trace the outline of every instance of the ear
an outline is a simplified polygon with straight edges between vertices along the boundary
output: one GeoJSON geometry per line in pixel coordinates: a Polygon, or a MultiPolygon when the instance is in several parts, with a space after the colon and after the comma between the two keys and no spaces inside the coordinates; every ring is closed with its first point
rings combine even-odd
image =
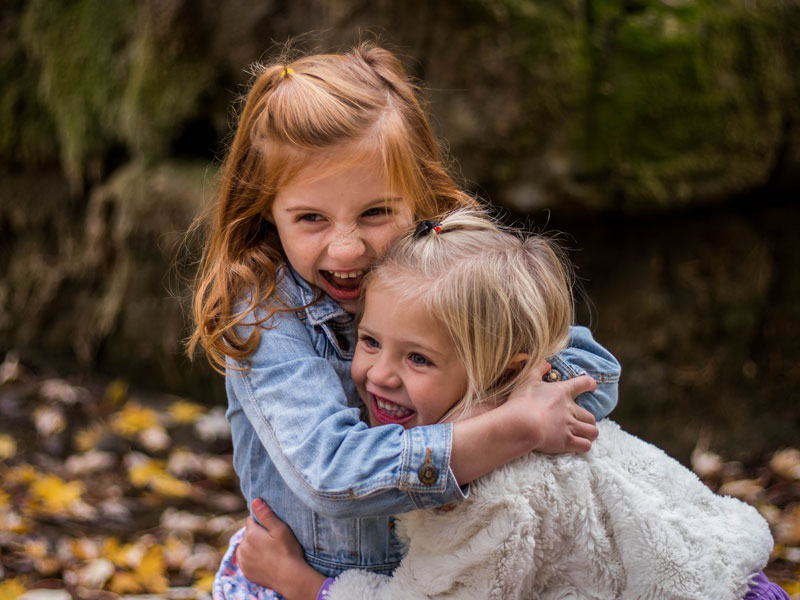
{"type": "Polygon", "coordinates": [[[525,353],[518,353],[511,358],[505,370],[512,371],[517,371],[523,368],[529,357],[529,355],[525,353]]]}

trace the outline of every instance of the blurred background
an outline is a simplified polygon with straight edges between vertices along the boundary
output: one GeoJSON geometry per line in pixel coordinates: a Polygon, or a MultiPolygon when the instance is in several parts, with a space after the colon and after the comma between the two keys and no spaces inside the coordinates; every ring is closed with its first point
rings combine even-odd
{"type": "MultiPolygon", "coordinates": [[[[2,428],[25,430],[24,406],[42,402],[41,380],[58,380],[120,410],[130,389],[167,407],[183,398],[207,413],[224,405],[223,381],[198,357],[191,364],[181,346],[190,326],[185,303],[199,240],[183,234],[214,192],[217,172],[253,62],[268,61],[288,43],[299,52],[346,49],[359,39],[376,39],[402,56],[409,71],[421,80],[435,127],[460,182],[501,209],[509,221],[564,233],[585,292],[577,317],[624,365],[616,421],[687,463],[693,449],[752,465],[799,441],[800,324],[800,204],[800,3],[796,0],[404,0],[5,0],[0,7],[0,359],[4,356],[0,402],[2,428]]],[[[41,431],[30,425],[29,445],[43,444],[41,431]]],[[[62,456],[78,450],[69,439],[61,445],[62,456]]]]}

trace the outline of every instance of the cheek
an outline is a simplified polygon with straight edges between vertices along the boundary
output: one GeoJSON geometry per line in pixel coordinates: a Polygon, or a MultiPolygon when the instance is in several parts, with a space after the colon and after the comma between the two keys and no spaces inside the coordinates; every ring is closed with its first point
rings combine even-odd
{"type": "Polygon", "coordinates": [[[366,379],[366,373],[368,369],[365,359],[361,352],[357,348],[351,366],[351,376],[357,387],[363,387],[366,379]]]}

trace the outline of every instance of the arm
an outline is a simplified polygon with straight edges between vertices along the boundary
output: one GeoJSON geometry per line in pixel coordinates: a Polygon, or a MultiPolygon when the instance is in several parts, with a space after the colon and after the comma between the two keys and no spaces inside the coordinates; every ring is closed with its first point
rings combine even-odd
{"type": "MultiPolygon", "coordinates": [[[[408,553],[391,577],[365,571],[348,570],[337,577],[328,590],[330,600],[360,598],[366,600],[388,600],[395,598],[422,600],[435,596],[462,599],[501,597],[510,600],[527,597],[530,573],[536,566],[533,557],[537,534],[537,518],[525,498],[513,497],[460,511],[456,509],[453,514],[417,511],[406,522],[406,532],[410,536],[408,553]]],[[[315,600],[326,578],[306,563],[301,549],[288,527],[262,502],[253,502],[254,515],[265,525],[260,527],[252,518],[248,519],[246,534],[237,552],[237,559],[246,577],[257,584],[273,589],[290,600],[315,600]]]]}
{"type": "MultiPolygon", "coordinates": [[[[229,371],[226,381],[229,398],[229,417],[238,437],[263,448],[283,481],[307,507],[323,515],[342,518],[393,514],[427,506],[436,506],[462,499],[463,493],[449,469],[452,434],[452,425],[426,427],[408,432],[398,425],[371,429],[361,421],[349,375],[349,362],[335,357],[323,358],[318,354],[328,352],[321,334],[316,340],[312,331],[291,312],[275,316],[272,328],[263,332],[259,346],[249,358],[246,372],[229,371]],[[425,464],[428,447],[431,451],[430,461],[439,474],[434,481],[421,482],[417,471],[425,464]],[[345,391],[347,385],[351,387],[349,399],[345,391]]],[[[251,493],[250,501],[267,489],[268,483],[263,483],[251,493]]],[[[240,448],[240,459],[246,451],[240,448]]]]}
{"type": "Polygon", "coordinates": [[[276,315],[274,328],[264,331],[258,349],[250,356],[245,373],[230,372],[226,382],[233,405],[237,402],[281,476],[293,493],[315,512],[334,517],[370,516],[402,513],[418,508],[439,506],[464,498],[459,485],[532,450],[552,452],[586,451],[597,434],[592,416],[571,401],[577,394],[594,389],[594,381],[582,376],[557,385],[534,381],[515,392],[503,407],[460,423],[428,426],[405,430],[399,426],[368,427],[359,420],[359,409],[348,407],[341,377],[330,360],[320,357],[305,325],[292,313],[276,315]],[[421,467],[433,466],[434,479],[420,479],[421,467]]]}

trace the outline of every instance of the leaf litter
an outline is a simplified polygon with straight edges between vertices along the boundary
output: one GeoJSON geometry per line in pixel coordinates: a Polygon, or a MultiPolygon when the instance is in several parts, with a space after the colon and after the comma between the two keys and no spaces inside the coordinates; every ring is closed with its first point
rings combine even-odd
{"type": "MultiPolygon", "coordinates": [[[[0,583],[0,600],[97,600],[155,598],[208,600],[215,572],[231,534],[243,525],[247,512],[232,465],[230,432],[221,407],[209,407],[167,394],[138,395],[124,380],[114,380],[107,384],[38,377],[28,372],[12,352],[0,364],[0,583]]],[[[715,492],[735,496],[755,506],[770,523],[776,544],[766,572],[796,600],[800,600],[800,449],[789,448],[776,451],[759,464],[748,465],[726,460],[709,449],[708,436],[702,435],[689,461],[696,474],[715,492]]]]}

